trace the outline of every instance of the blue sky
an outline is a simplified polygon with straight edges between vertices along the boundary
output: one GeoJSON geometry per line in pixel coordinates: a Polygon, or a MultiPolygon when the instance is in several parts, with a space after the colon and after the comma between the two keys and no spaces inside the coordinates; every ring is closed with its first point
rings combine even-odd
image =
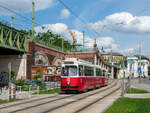
{"type": "MultiPolygon", "coordinates": [[[[142,43],[142,53],[145,55],[150,56],[150,51],[149,47],[150,39],[150,1],[148,0],[62,0],[71,10],[77,14],[79,18],[81,18],[86,22],[86,26],[65,7],[57,0],[4,0],[0,0],[0,5],[1,5],[15,11],[20,14],[30,19],[31,19],[31,1],[35,1],[35,5],[36,9],[35,16],[36,28],[34,29],[38,32],[44,32],[50,30],[61,35],[65,38],[72,42],[70,35],[67,30],[67,27],[70,27],[72,29],[76,36],[78,43],[82,44],[82,31],[85,31],[85,38],[88,43],[85,44],[89,48],[93,47],[92,46],[96,37],[97,42],[99,49],[103,46],[106,51],[110,51],[112,49],[116,52],[120,52],[127,55],[130,53],[138,53],[138,44],[140,40],[142,43]],[[41,26],[45,26],[45,30],[41,29],[41,26]],[[94,32],[95,31],[99,34],[95,34],[94,32]]],[[[14,27],[19,28],[31,29],[31,21],[28,21],[9,11],[5,9],[0,6],[0,20],[2,20],[10,22],[10,16],[14,15],[14,27]]]]}

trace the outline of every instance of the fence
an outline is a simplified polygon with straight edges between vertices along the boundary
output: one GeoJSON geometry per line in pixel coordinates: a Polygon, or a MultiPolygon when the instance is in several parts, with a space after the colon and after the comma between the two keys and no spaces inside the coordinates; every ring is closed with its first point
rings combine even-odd
{"type": "MultiPolygon", "coordinates": [[[[40,86],[41,85],[30,85],[16,86],[15,91],[15,97],[18,99],[23,99],[32,97],[32,95],[33,93],[40,94],[41,91],[47,91],[55,89],[60,88],[60,82],[45,82],[45,84],[40,86]]],[[[0,98],[3,99],[9,99],[9,89],[6,85],[6,87],[0,87],[0,98]]]]}

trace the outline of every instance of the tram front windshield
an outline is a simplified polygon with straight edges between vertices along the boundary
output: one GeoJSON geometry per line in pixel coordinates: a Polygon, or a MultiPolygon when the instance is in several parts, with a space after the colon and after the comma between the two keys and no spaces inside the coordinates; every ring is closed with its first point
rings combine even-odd
{"type": "Polygon", "coordinates": [[[75,66],[66,66],[62,68],[62,76],[77,76],[77,67],[75,66]]]}

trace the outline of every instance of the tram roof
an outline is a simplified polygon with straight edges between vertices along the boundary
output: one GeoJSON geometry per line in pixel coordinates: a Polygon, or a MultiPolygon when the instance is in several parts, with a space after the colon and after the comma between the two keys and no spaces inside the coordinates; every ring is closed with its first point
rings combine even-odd
{"type": "MultiPolygon", "coordinates": [[[[73,62],[75,64],[79,64],[83,65],[92,66],[98,68],[102,68],[100,69],[105,70],[107,69],[100,67],[102,66],[96,65],[95,65],[91,62],[87,61],[77,58],[67,58],[63,61],[66,62],[73,62]]],[[[69,65],[68,63],[67,65],[69,65]]]]}

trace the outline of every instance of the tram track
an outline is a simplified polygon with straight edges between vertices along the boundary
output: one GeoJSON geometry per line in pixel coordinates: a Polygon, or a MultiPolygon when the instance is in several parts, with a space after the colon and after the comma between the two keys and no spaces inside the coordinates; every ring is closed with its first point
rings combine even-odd
{"type": "MultiPolygon", "coordinates": [[[[13,107],[18,105],[27,104],[27,103],[36,102],[36,101],[40,101],[44,99],[49,99],[49,98],[53,98],[60,95],[59,94],[53,95],[54,96],[42,97],[43,98],[33,99],[33,100],[27,100],[26,98],[24,102],[19,102],[15,104],[11,104],[11,105],[4,105],[3,107],[0,107],[0,109],[4,109],[9,107],[13,107]],[[26,100],[27,100],[27,101],[26,100]]],[[[113,81],[111,81],[108,85],[109,85],[113,83],[113,81]]]]}
{"type": "Polygon", "coordinates": [[[58,96],[58,94],[56,95],[50,96],[36,99],[30,100],[24,99],[28,101],[22,102],[21,102],[14,104],[11,103],[11,105],[4,105],[4,107],[0,107],[0,109],[4,109],[8,107],[13,107],[19,105],[26,104],[27,103],[39,101],[45,99],[52,98],[58,96]]]}
{"type": "MultiPolygon", "coordinates": [[[[2,107],[0,107],[0,110],[10,107],[15,107],[13,106],[21,105],[33,102],[40,101],[46,99],[54,98],[59,96],[61,95],[57,94],[56,95],[44,97],[31,100],[27,100],[27,102],[25,98],[24,102],[19,102],[15,104],[10,103],[12,104],[10,105],[5,105],[2,107]]],[[[70,97],[74,95],[69,95],[71,96],[67,96],[70,97]]],[[[62,97],[62,99],[63,99],[63,98],[62,97]]],[[[22,101],[23,101],[23,100],[22,99],[22,101]]]]}
{"type": "MultiPolygon", "coordinates": [[[[69,96],[65,96],[61,98],[54,99],[43,103],[41,103],[34,105],[29,106],[22,109],[21,109],[14,111],[8,113],[11,113],[17,112],[21,111],[35,107],[45,104],[55,102],[55,101],[67,98],[74,96],[76,95],[71,95],[69,96]]],[[[38,99],[30,101],[23,103],[19,104],[19,103],[9,106],[5,107],[4,107],[1,109],[0,107],[0,111],[3,109],[8,108],[9,107],[9,108],[12,107],[16,106],[17,105],[23,105],[34,102],[39,101],[46,99],[57,97],[59,95],[55,96],[47,97],[40,99],[38,99]]]]}
{"type": "Polygon", "coordinates": [[[120,89],[120,87],[117,88],[109,93],[98,99],[94,101],[83,107],[74,112],[75,113],[79,113],[83,111],[93,105],[97,103],[98,102],[99,102],[107,97],[111,95],[120,89]]]}
{"type": "MultiPolygon", "coordinates": [[[[47,113],[51,112],[52,113],[56,113],[61,111],[62,112],[75,113],[74,110],[75,112],[77,108],[78,110],[78,106],[79,108],[81,104],[82,107],[85,103],[87,106],[91,106],[86,104],[88,103],[86,102],[90,101],[88,100],[90,97],[90,100],[93,100],[92,96],[93,98],[93,96],[101,94],[101,92],[97,93],[96,93],[89,95],[88,95],[84,97],[82,97],[73,101],[66,103],[65,104],[54,107],[51,109],[47,110],[41,113],[47,113]],[[67,109],[67,108],[71,108],[72,109],[67,109]]],[[[110,90],[117,85],[117,81],[115,84],[105,90],[103,90],[103,93],[108,91],[110,88],[110,90]]],[[[81,110],[83,109],[85,108],[81,108],[81,110]]],[[[89,103],[92,104],[94,103],[89,103]]]]}
{"type": "Polygon", "coordinates": [[[109,87],[100,91],[90,94],[80,98],[73,101],[71,101],[67,103],[54,107],[53,108],[43,112],[41,113],[46,113],[51,112],[55,110],[68,105],[74,103],[78,101],[80,101],[89,97],[96,94],[100,93],[109,89],[113,87],[118,83],[116,81],[116,83],[109,87]]]}
{"type": "MultiPolygon", "coordinates": [[[[68,96],[64,96],[66,97],[59,98],[45,102],[40,103],[35,105],[30,105],[32,106],[25,107],[21,109],[18,109],[14,111],[9,112],[12,113],[13,113],[22,111],[37,107],[43,105],[48,104],[59,101],[60,100],[67,99],[73,97],[83,95],[87,93],[83,93],[81,94],[74,95],[68,96]]],[[[108,86],[98,89],[100,91],[94,90],[94,94],[93,91],[90,91],[90,94],[87,94],[87,96],[85,96],[78,100],[81,100],[87,98],[89,96],[102,92],[111,88],[116,85],[116,81],[115,80],[115,84],[113,80],[108,86]]],[[[2,109],[13,107],[17,105],[22,105],[20,104],[24,105],[28,103],[30,103],[43,100],[44,99],[53,98],[51,97],[56,97],[59,95],[53,95],[55,96],[46,97],[34,100],[29,101],[22,103],[24,102],[15,104],[9,106],[1,107],[0,110],[2,107],[2,109]]],[[[54,110],[62,106],[63,105],[55,107],[52,109],[54,110]]],[[[63,106],[70,104],[71,102],[64,104],[63,106]]]]}

